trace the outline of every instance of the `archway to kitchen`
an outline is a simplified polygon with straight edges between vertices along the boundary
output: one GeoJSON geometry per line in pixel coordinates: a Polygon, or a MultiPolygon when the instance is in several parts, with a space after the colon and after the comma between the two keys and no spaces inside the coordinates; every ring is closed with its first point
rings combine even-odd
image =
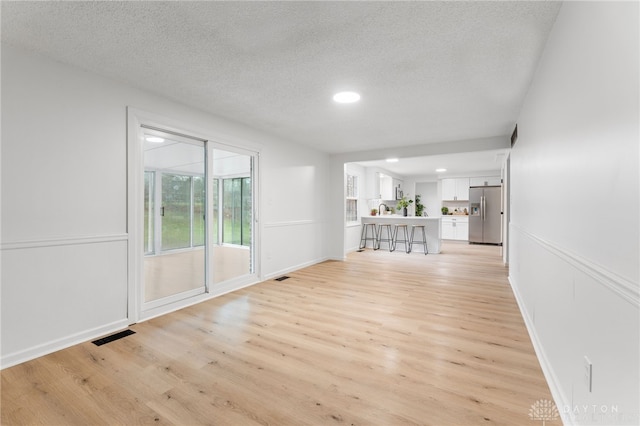
{"type": "MultiPolygon", "coordinates": [[[[362,222],[397,223],[403,222],[387,216],[371,220],[367,216],[395,213],[397,215],[402,213],[397,209],[398,202],[403,196],[412,202],[407,208],[409,217],[441,218],[440,237],[443,243],[468,243],[469,188],[476,186],[500,186],[505,172],[505,156],[508,151],[503,148],[497,149],[446,154],[400,157],[391,162],[384,159],[378,160],[356,161],[356,154],[350,154],[351,160],[344,163],[345,216],[344,252],[349,253],[360,249],[362,222]],[[459,183],[461,195],[450,190],[451,183],[459,183]],[[441,207],[448,207],[450,216],[443,216],[441,207]]],[[[504,229],[503,235],[507,235],[504,229]]]]}

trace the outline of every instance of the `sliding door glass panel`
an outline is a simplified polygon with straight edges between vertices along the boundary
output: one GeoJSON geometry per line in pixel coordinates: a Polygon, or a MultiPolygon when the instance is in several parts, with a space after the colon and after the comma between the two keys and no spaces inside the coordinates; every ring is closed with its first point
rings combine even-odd
{"type": "Polygon", "coordinates": [[[220,212],[219,205],[219,194],[220,196],[219,186],[220,180],[214,178],[213,181],[211,193],[212,193],[213,201],[212,225],[213,229],[212,231],[213,237],[212,235],[213,244],[220,244],[219,229],[220,224],[219,217],[220,212]]]}
{"type": "Polygon", "coordinates": [[[241,211],[242,215],[241,220],[241,244],[244,246],[250,246],[251,242],[252,205],[251,178],[243,178],[241,181],[241,211]]]}
{"type": "Polygon", "coordinates": [[[145,171],[144,174],[144,246],[144,254],[152,254],[154,250],[154,210],[155,176],[154,172],[145,171]]]}
{"type": "Polygon", "coordinates": [[[187,248],[191,246],[191,177],[182,175],[170,174],[162,174],[162,205],[161,209],[162,223],[162,251],[181,248],[187,248]]]}
{"type": "Polygon", "coordinates": [[[205,240],[206,195],[205,154],[204,142],[151,130],[145,137],[144,150],[145,178],[144,204],[145,224],[143,299],[149,309],[205,292],[205,261],[206,257],[205,240]],[[156,138],[154,142],[150,142],[151,136],[156,138]]]}
{"type": "Polygon", "coordinates": [[[214,247],[212,262],[213,268],[213,282],[217,283],[253,273],[253,258],[254,242],[252,238],[252,224],[254,215],[253,172],[252,156],[224,150],[213,149],[213,165],[215,177],[212,193],[214,204],[214,209],[219,209],[220,222],[216,228],[219,232],[221,244],[214,247]]]}
{"type": "Polygon", "coordinates": [[[223,242],[227,244],[232,244],[241,245],[241,214],[242,210],[241,205],[241,179],[224,179],[223,182],[224,189],[223,196],[224,218],[224,222],[223,226],[224,230],[224,235],[223,242]]]}
{"type": "Polygon", "coordinates": [[[197,176],[193,178],[193,224],[192,229],[193,233],[192,238],[192,243],[194,247],[200,246],[204,246],[205,242],[205,181],[202,177],[197,176]]]}

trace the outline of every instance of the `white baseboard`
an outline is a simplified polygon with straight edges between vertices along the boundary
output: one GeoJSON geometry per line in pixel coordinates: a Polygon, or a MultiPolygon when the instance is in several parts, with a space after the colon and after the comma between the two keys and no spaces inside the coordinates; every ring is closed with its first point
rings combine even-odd
{"type": "Polygon", "coordinates": [[[56,340],[17,352],[5,355],[0,360],[0,369],[4,369],[69,347],[115,332],[128,327],[130,323],[126,318],[118,321],[102,326],[87,330],[56,340]]]}
{"type": "Polygon", "coordinates": [[[308,267],[331,259],[328,257],[321,258],[310,261],[277,271],[272,273],[266,274],[263,276],[263,280],[266,281],[294,271],[308,267]]]}
{"type": "MultiPolygon", "coordinates": [[[[513,282],[510,275],[508,279],[522,316],[539,362],[557,408],[560,412],[562,407],[571,407],[571,401],[567,399],[561,388],[560,383],[551,365],[541,344],[521,296],[513,282]]],[[[570,419],[562,417],[563,424],[571,426],[570,419]]]]}

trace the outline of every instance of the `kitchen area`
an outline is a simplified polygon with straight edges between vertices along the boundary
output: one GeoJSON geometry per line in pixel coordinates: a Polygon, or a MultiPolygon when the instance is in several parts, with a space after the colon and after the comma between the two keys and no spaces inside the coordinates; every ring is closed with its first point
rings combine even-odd
{"type": "Polygon", "coordinates": [[[503,209],[503,197],[501,169],[493,170],[486,173],[469,172],[467,176],[426,176],[402,175],[387,168],[380,167],[380,161],[372,164],[362,163],[345,163],[346,220],[345,248],[347,252],[374,249],[383,252],[392,251],[392,247],[398,251],[440,254],[443,242],[502,245],[503,209]],[[406,231],[411,241],[412,230],[415,236],[412,250],[406,250],[411,245],[401,243],[406,231]],[[426,235],[426,248],[422,244],[422,228],[426,235]],[[399,245],[387,240],[392,239],[390,233],[398,239],[399,245]],[[407,224],[406,230],[397,225],[407,224]]]}

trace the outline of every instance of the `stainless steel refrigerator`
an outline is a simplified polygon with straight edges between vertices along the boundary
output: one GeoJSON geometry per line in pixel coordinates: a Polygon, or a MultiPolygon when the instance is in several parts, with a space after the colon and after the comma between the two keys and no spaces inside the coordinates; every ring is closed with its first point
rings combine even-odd
{"type": "Polygon", "coordinates": [[[470,187],[469,200],[469,243],[502,244],[502,205],[501,186],[483,186],[479,187],[470,187]]]}

